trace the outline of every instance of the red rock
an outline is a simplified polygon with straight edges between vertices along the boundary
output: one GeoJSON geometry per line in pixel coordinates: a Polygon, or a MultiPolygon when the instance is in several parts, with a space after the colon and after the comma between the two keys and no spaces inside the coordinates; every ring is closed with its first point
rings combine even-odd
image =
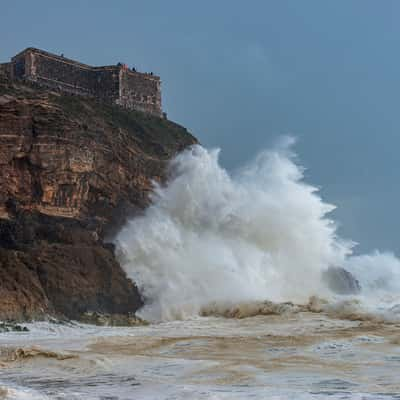
{"type": "Polygon", "coordinates": [[[162,181],[165,177],[167,163],[177,152],[198,141],[183,128],[167,120],[98,103],[93,99],[62,95],[46,91],[32,85],[9,82],[0,78],[0,318],[33,318],[49,314],[58,314],[77,319],[85,311],[91,311],[122,314],[136,311],[142,302],[134,284],[126,277],[114,256],[112,247],[105,244],[104,239],[109,236],[124,222],[125,218],[145,208],[148,204],[153,180],[162,181]]]}

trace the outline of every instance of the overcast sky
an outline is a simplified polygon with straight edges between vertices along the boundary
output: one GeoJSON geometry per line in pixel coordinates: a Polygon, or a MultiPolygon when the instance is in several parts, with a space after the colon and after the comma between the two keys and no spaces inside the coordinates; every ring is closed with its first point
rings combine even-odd
{"type": "Polygon", "coordinates": [[[28,46],[37,47],[88,63],[98,65],[124,62],[143,71],[152,71],[162,76],[163,103],[169,117],[187,127],[208,147],[220,147],[223,166],[234,169],[276,140],[279,135],[292,134],[298,138],[296,150],[306,170],[307,180],[321,188],[323,197],[339,207],[334,216],[341,224],[340,233],[361,243],[360,251],[378,249],[400,251],[398,230],[400,222],[398,207],[400,196],[399,182],[400,112],[400,1],[343,0],[327,1],[316,0],[288,1],[182,0],[56,1],[52,0],[24,1],[2,2],[0,13],[0,63],[28,46]]]}

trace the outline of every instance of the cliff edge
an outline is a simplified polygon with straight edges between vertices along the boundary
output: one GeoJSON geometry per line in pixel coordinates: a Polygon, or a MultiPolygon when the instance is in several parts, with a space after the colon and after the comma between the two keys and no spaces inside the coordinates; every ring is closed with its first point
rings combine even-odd
{"type": "Polygon", "coordinates": [[[66,95],[42,89],[32,84],[12,82],[0,73],[0,319],[24,319],[39,318],[49,314],[77,318],[89,311],[118,314],[132,313],[141,306],[141,299],[136,287],[126,276],[115,258],[112,246],[106,241],[121,225],[126,217],[140,213],[148,204],[153,181],[164,181],[168,161],[180,151],[198,141],[185,128],[164,119],[100,103],[94,99],[66,95]]]}

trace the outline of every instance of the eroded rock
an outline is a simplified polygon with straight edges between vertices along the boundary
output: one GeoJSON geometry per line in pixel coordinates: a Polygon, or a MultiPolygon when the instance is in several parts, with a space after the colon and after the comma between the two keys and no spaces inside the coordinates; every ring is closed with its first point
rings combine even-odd
{"type": "Polygon", "coordinates": [[[141,212],[149,203],[149,195],[154,181],[164,181],[168,160],[186,147],[196,143],[196,139],[183,128],[167,120],[98,103],[94,99],[60,95],[38,88],[31,84],[11,83],[0,76],[0,232],[0,318],[23,320],[41,318],[46,315],[63,316],[75,319],[89,311],[107,314],[127,315],[135,312],[142,302],[136,287],[126,276],[115,258],[113,247],[105,243],[128,217],[141,212]]]}

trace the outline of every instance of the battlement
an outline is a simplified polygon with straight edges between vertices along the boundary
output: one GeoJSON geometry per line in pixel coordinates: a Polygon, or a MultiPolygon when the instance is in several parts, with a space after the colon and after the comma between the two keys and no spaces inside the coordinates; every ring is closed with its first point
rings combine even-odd
{"type": "Polygon", "coordinates": [[[0,64],[0,72],[6,73],[11,79],[22,79],[32,81],[49,88],[72,94],[95,97],[102,101],[112,103],[128,109],[141,111],[162,117],[161,96],[161,82],[159,77],[150,73],[141,73],[129,68],[124,64],[105,66],[92,66],[38,49],[30,47],[13,56],[10,63],[0,64]]]}

